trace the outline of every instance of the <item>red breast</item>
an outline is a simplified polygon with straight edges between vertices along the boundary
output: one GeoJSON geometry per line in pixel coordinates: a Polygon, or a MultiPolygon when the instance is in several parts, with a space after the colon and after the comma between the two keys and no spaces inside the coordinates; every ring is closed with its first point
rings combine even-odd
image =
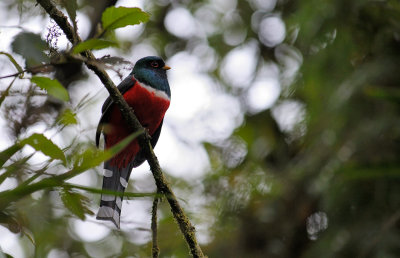
{"type": "MultiPolygon", "coordinates": [[[[123,94],[124,98],[133,109],[135,114],[142,125],[148,129],[150,136],[154,133],[160,124],[169,106],[170,102],[169,98],[164,92],[155,90],[149,86],[136,82],[133,87],[123,94]]],[[[132,132],[128,127],[122,116],[120,111],[116,105],[112,106],[111,116],[109,122],[110,127],[106,135],[106,149],[117,143],[132,133],[132,132]]],[[[111,161],[111,165],[117,165],[118,167],[127,166],[130,161],[132,161],[139,150],[139,146],[136,140],[132,141],[125,149],[114,157],[111,161]]]]}

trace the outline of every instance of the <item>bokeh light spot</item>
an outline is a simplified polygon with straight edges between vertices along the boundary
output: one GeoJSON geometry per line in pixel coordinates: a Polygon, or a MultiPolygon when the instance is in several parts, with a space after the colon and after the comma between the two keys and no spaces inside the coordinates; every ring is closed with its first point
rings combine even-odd
{"type": "Polygon", "coordinates": [[[275,0],[250,0],[250,3],[253,7],[256,10],[271,11],[274,9],[277,1],[275,0]]]}
{"type": "Polygon", "coordinates": [[[291,100],[285,100],[287,101],[283,101],[277,105],[272,109],[272,113],[279,126],[282,130],[286,132],[290,132],[294,130],[296,125],[298,125],[304,119],[305,115],[305,109],[304,104],[301,103],[297,101],[291,100]]]}
{"type": "Polygon", "coordinates": [[[284,40],[286,32],[285,25],[281,18],[274,16],[270,16],[265,18],[261,21],[259,28],[259,38],[261,42],[265,45],[269,47],[273,47],[279,44],[284,40]]]}
{"type": "Polygon", "coordinates": [[[247,93],[247,103],[250,113],[256,113],[266,109],[272,106],[278,98],[280,94],[280,89],[279,82],[275,79],[264,79],[258,80],[252,85],[247,93]]]}
{"type": "Polygon", "coordinates": [[[246,46],[237,47],[227,54],[223,61],[221,74],[223,78],[230,86],[238,88],[245,88],[249,86],[255,71],[258,52],[259,52],[257,46],[255,42],[252,42],[245,45],[246,46]]]}
{"type": "Polygon", "coordinates": [[[181,8],[176,8],[170,11],[169,11],[165,19],[165,26],[168,31],[178,37],[184,38],[188,38],[192,36],[193,36],[196,31],[196,25],[195,20],[191,14],[187,9],[181,8]]]}
{"type": "Polygon", "coordinates": [[[73,223],[73,228],[75,232],[83,241],[88,242],[93,242],[98,241],[102,239],[108,235],[110,231],[108,228],[101,224],[89,221],[74,220],[73,223]],[[97,232],[94,235],[93,232],[97,232]]]}
{"type": "Polygon", "coordinates": [[[324,230],[327,229],[328,225],[328,218],[326,213],[321,211],[319,212],[314,213],[307,218],[306,225],[308,235],[311,240],[317,240],[318,236],[319,233],[324,230]]]}

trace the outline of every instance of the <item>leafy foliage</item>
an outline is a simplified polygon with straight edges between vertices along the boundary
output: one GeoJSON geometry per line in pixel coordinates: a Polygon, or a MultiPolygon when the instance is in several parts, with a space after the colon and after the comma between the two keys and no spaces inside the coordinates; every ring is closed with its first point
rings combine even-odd
{"type": "Polygon", "coordinates": [[[103,49],[109,47],[113,47],[117,46],[117,43],[111,41],[99,39],[91,39],[80,43],[74,47],[73,52],[76,53],[80,53],[86,50],[97,49],[103,49]]]}
{"type": "Polygon", "coordinates": [[[70,109],[65,109],[60,115],[58,118],[58,123],[59,123],[65,126],[78,124],[78,121],[75,113],[70,109]]]}
{"type": "Polygon", "coordinates": [[[31,146],[38,151],[39,151],[53,159],[58,159],[64,162],[66,162],[66,160],[63,152],[58,146],[41,134],[34,134],[20,142],[23,145],[27,144],[31,146]]]}
{"type": "Polygon", "coordinates": [[[143,11],[139,8],[114,7],[109,7],[103,12],[102,17],[102,24],[104,30],[111,30],[124,27],[130,25],[134,25],[142,23],[147,22],[149,18],[149,14],[143,11]]]}
{"type": "Polygon", "coordinates": [[[66,188],[64,188],[64,189],[60,191],[61,198],[66,208],[83,221],[85,218],[85,214],[93,215],[93,213],[88,207],[89,199],[81,194],[66,188]]]}
{"type": "Polygon", "coordinates": [[[35,76],[31,78],[32,82],[42,89],[47,91],[49,95],[50,95],[64,101],[68,101],[69,99],[69,95],[67,90],[55,79],[51,79],[46,77],[35,76]]]}
{"type": "Polygon", "coordinates": [[[40,35],[35,34],[30,32],[20,32],[14,39],[12,46],[12,51],[21,55],[25,58],[25,66],[30,67],[44,63],[46,63],[50,60],[44,52],[47,48],[46,43],[41,39],[40,35]]]}

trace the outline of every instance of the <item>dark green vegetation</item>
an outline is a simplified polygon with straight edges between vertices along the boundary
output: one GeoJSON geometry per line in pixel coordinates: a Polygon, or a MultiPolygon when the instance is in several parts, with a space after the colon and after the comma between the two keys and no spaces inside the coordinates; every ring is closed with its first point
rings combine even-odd
{"type": "MultiPolygon", "coordinates": [[[[1,81],[1,113],[7,122],[7,132],[16,144],[0,153],[0,183],[11,177],[18,184],[9,191],[0,192],[0,224],[21,235],[21,243],[28,254],[44,257],[53,249],[65,251],[71,256],[93,256],[93,248],[110,256],[151,256],[151,243],[135,243],[127,232],[113,232],[99,242],[86,243],[76,236],[69,221],[71,217],[83,218],[97,208],[98,191],[92,188],[78,189],[72,184],[63,184],[64,180],[82,172],[98,178],[92,170],[112,153],[102,154],[93,149],[93,138],[77,137],[64,129],[80,126],[78,116],[84,117],[92,98],[79,98],[72,106],[62,104],[70,98],[64,89],[75,91],[90,73],[71,53],[118,46],[122,56],[141,43],[149,44],[166,59],[182,51],[198,57],[202,62],[207,76],[218,82],[218,90],[240,101],[242,121],[229,137],[203,142],[212,165],[202,178],[193,182],[185,178],[171,178],[172,187],[179,198],[183,198],[193,223],[207,227],[207,242],[201,247],[208,257],[397,257],[400,251],[400,1],[332,1],[269,1],[246,0],[230,1],[172,1],[146,1],[144,10],[151,15],[140,35],[129,41],[118,39],[113,29],[127,25],[123,19],[111,23],[100,18],[107,5],[98,0],[98,5],[89,8],[90,1],[81,1],[78,6],[70,5],[75,1],[59,1],[68,4],[64,10],[73,18],[76,8],[94,24],[86,30],[92,39],[75,47],[71,52],[62,52],[56,44],[60,31],[52,27],[45,38],[22,30],[12,43],[8,55],[2,54],[1,66],[15,67],[16,71],[26,70],[23,80],[1,81]],[[270,109],[253,111],[245,95],[265,66],[276,68],[279,73],[281,95],[270,109]],[[226,76],[224,58],[236,50],[249,45],[256,50],[255,68],[244,83],[235,73],[235,80],[226,76]],[[178,7],[192,14],[202,31],[182,31],[174,34],[165,28],[164,19],[178,7]],[[267,17],[277,17],[284,22],[287,32],[283,41],[261,33],[259,25],[267,17]],[[69,147],[62,149],[41,134],[25,135],[26,130],[38,124],[64,134],[69,147]],[[48,158],[37,166],[30,166],[31,156],[19,150],[28,144],[48,158]],[[46,101],[37,101],[39,92],[36,85],[45,90],[53,97],[40,96],[46,101]],[[50,69],[60,83],[43,78],[50,69]],[[289,127],[283,121],[292,114],[297,115],[289,127]],[[25,63],[13,60],[15,53],[24,57],[25,63]],[[202,200],[202,208],[194,199],[193,191],[202,200]],[[103,31],[96,30],[98,22],[103,22],[103,31]],[[26,49],[26,41],[36,47],[26,49]],[[242,81],[239,88],[234,81],[242,81]]],[[[165,201],[160,205],[158,236],[160,256],[187,257],[188,249],[165,201]]],[[[1,5],[16,16],[21,15],[21,27],[30,27],[22,22],[28,17],[40,14],[48,16],[34,1],[6,1],[1,5]]],[[[142,14],[137,17],[137,23],[146,22],[147,16],[142,14]]],[[[115,66],[123,61],[102,58],[115,66]]],[[[7,28],[0,28],[1,33],[7,33],[7,28]]],[[[83,131],[95,128],[79,128],[83,131]]]]}

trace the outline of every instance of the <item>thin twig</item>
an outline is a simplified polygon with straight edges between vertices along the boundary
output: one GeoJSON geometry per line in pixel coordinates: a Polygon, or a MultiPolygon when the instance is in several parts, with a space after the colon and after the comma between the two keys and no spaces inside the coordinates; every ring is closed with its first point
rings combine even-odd
{"type": "Polygon", "coordinates": [[[8,75],[2,76],[1,75],[0,79],[10,78],[11,77],[15,77],[27,71],[28,70],[23,70],[23,71],[8,75]]]}
{"type": "Polygon", "coordinates": [[[152,257],[154,258],[158,258],[159,256],[160,250],[158,246],[157,226],[157,210],[158,206],[159,196],[155,196],[154,199],[152,209],[152,218],[151,222],[152,238],[152,257]]]}
{"type": "Polygon", "coordinates": [[[10,78],[11,77],[15,77],[20,75],[26,72],[29,72],[38,71],[38,69],[44,68],[46,67],[53,66],[53,64],[44,64],[40,65],[28,68],[18,72],[11,74],[3,76],[0,77],[0,79],[10,78]]]}
{"type": "MultiPolygon", "coordinates": [[[[157,188],[160,192],[166,196],[172,211],[174,217],[178,224],[180,229],[184,236],[193,257],[205,257],[197,241],[195,234],[195,229],[185,214],[161,170],[157,157],[155,155],[151,145],[149,135],[146,133],[139,135],[138,140],[139,144],[144,153],[154,177],[157,188]]],[[[119,108],[125,120],[130,128],[134,131],[139,130],[143,128],[131,109],[117,88],[103,68],[99,66],[96,62],[88,62],[91,60],[95,61],[95,58],[91,51],[86,51],[82,54],[88,59],[85,63],[99,78],[108,91],[112,100],[119,108]]],[[[62,12],[58,10],[50,0],[37,0],[37,1],[64,32],[70,42],[74,45],[82,41],[80,37],[75,32],[73,28],[69,23],[67,18],[62,12]]]]}

